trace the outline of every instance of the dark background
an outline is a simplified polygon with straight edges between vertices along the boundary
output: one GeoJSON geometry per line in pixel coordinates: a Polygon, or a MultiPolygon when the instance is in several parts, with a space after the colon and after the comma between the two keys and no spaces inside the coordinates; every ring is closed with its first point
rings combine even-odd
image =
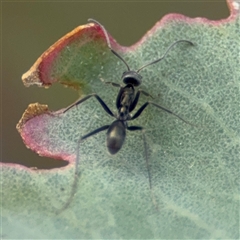
{"type": "Polygon", "coordinates": [[[67,106],[78,98],[78,94],[72,90],[65,88],[60,85],[56,84],[48,89],[40,88],[34,86],[29,88],[24,87],[21,80],[21,75],[27,71],[44,51],[61,37],[72,30],[79,25],[86,24],[89,17],[94,18],[103,24],[107,30],[121,45],[130,46],[136,42],[159,20],[168,13],[180,13],[190,17],[204,17],[212,20],[216,20],[228,17],[229,12],[225,1],[178,1],[134,2],[108,1],[110,2],[60,2],[37,2],[33,1],[23,2],[2,2],[2,90],[2,110],[1,126],[2,148],[1,161],[5,162],[18,163],[31,167],[46,168],[51,168],[66,164],[64,161],[55,160],[38,156],[37,154],[26,148],[19,134],[16,129],[16,125],[21,117],[28,104],[38,102],[42,104],[47,104],[51,110],[57,110],[67,106]]]}

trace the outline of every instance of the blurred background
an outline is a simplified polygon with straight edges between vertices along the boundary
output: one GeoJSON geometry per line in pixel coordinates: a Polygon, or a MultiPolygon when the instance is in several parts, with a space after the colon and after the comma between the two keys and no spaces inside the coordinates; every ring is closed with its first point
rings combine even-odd
{"type": "Polygon", "coordinates": [[[158,21],[165,15],[169,13],[180,13],[193,18],[198,17],[204,17],[213,20],[223,19],[229,17],[229,12],[225,0],[211,1],[212,0],[189,1],[170,1],[164,2],[159,0],[155,2],[142,2],[138,1],[130,2],[113,1],[103,2],[68,2],[64,1],[52,2],[37,2],[33,1],[23,2],[1,2],[2,12],[2,75],[1,95],[2,99],[1,106],[2,107],[1,130],[2,151],[1,158],[1,162],[18,163],[29,167],[46,168],[51,168],[63,166],[67,164],[67,162],[38,156],[36,153],[26,148],[19,134],[16,129],[16,125],[29,104],[37,102],[48,105],[51,110],[57,110],[66,107],[78,98],[78,92],[65,88],[57,83],[48,89],[40,88],[33,86],[29,88],[24,87],[21,77],[33,64],[42,53],[56,41],[79,25],[83,25],[87,23],[87,19],[91,17],[97,20],[104,25],[108,32],[116,39],[118,43],[124,46],[130,46],[137,42],[158,21]]]}

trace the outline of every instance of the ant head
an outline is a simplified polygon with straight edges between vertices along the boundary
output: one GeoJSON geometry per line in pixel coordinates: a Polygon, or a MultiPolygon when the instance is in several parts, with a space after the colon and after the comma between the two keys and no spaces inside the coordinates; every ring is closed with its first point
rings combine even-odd
{"type": "Polygon", "coordinates": [[[122,81],[126,84],[131,84],[136,87],[140,85],[142,81],[141,82],[142,76],[135,71],[129,70],[130,71],[125,71],[122,76],[122,81]]]}

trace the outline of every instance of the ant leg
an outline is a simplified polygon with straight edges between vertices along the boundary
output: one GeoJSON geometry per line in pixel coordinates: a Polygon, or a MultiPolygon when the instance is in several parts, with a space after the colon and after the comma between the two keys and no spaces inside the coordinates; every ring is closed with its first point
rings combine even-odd
{"type": "Polygon", "coordinates": [[[147,102],[141,106],[138,110],[131,118],[132,119],[128,119],[131,120],[136,119],[143,111],[146,107],[150,104],[167,112],[173,115],[181,120],[187,124],[194,126],[194,125],[187,121],[182,118],[173,112],[153,102],[149,102],[151,101],[147,102]]]}
{"type": "Polygon", "coordinates": [[[154,97],[145,91],[141,89],[138,90],[143,94],[148,97],[152,97],[150,98],[154,99],[154,97]]]}
{"type": "Polygon", "coordinates": [[[149,182],[149,186],[151,194],[152,201],[156,209],[158,210],[158,205],[156,201],[155,197],[153,193],[152,186],[151,176],[149,160],[147,148],[147,143],[145,133],[145,129],[143,127],[139,126],[128,126],[127,129],[131,131],[135,131],[140,130],[142,133],[143,141],[144,145],[144,149],[146,164],[148,175],[149,182]]]}
{"type": "Polygon", "coordinates": [[[81,98],[82,99],[76,101],[76,102],[72,104],[63,111],[64,114],[66,112],[74,106],[76,106],[80,104],[88,99],[92,97],[95,97],[99,102],[103,108],[110,116],[115,117],[111,110],[108,107],[105,103],[96,93],[93,93],[86,96],[87,97],[81,98]]]}
{"type": "Polygon", "coordinates": [[[102,78],[99,79],[105,84],[109,84],[115,87],[117,87],[121,88],[121,85],[117,83],[107,81],[107,82],[102,78]]]}
{"type": "Polygon", "coordinates": [[[72,201],[77,190],[78,179],[80,175],[80,172],[78,168],[79,164],[80,156],[79,158],[80,145],[82,141],[96,134],[109,128],[110,125],[105,125],[83,136],[78,140],[76,154],[75,167],[74,178],[70,195],[68,199],[61,209],[60,209],[56,211],[57,213],[58,214],[65,210],[69,206],[72,201]]]}
{"type": "Polygon", "coordinates": [[[153,100],[153,98],[150,94],[143,90],[139,89],[137,92],[133,101],[129,108],[129,112],[133,111],[135,108],[139,100],[140,94],[141,93],[148,97],[151,97],[153,100]]]}
{"type": "Polygon", "coordinates": [[[131,131],[135,131],[140,130],[142,131],[144,138],[143,136],[144,148],[145,155],[147,170],[148,171],[149,185],[150,189],[152,189],[152,186],[151,177],[149,165],[148,158],[147,146],[145,136],[144,132],[143,134],[144,128],[140,126],[128,126],[127,129],[131,131]]]}

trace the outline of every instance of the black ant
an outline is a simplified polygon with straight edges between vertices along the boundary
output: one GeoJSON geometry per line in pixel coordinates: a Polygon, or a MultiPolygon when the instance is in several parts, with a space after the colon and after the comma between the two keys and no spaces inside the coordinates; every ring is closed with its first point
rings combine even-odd
{"type": "MultiPolygon", "coordinates": [[[[113,113],[102,99],[95,93],[90,94],[86,96],[72,104],[62,112],[65,113],[74,106],[78,105],[82,103],[92,97],[95,97],[107,113],[108,114],[116,119],[109,125],[105,125],[81,137],[78,142],[76,161],[75,177],[71,195],[65,206],[61,209],[65,209],[70,203],[74,195],[77,182],[78,175],[79,149],[80,144],[83,140],[88,138],[102,131],[107,130],[107,139],[106,141],[108,150],[111,155],[116,154],[122,147],[125,140],[126,134],[126,130],[133,131],[144,131],[144,128],[140,126],[128,126],[128,121],[131,121],[139,117],[144,110],[148,105],[152,105],[169,113],[175,116],[186,123],[189,123],[176,114],[169,110],[151,101],[148,101],[139,108],[136,113],[132,116],[130,113],[135,109],[138,102],[141,93],[148,97],[152,97],[151,95],[144,91],[140,89],[135,93],[135,87],[141,86],[141,81],[142,77],[139,73],[141,70],[148,66],[156,63],[164,59],[167,54],[173,46],[181,42],[186,42],[192,45],[194,45],[191,41],[185,40],[179,40],[170,45],[166,51],[163,56],[141,67],[136,71],[130,69],[130,68],[124,59],[116,52],[112,49],[107,31],[105,29],[99,22],[93,19],[88,19],[88,21],[93,23],[99,26],[103,32],[107,42],[108,47],[114,55],[118,57],[127,67],[127,71],[123,72],[122,80],[125,85],[123,87],[119,84],[112,82],[104,82],[110,84],[115,87],[119,87],[120,89],[118,95],[116,99],[116,106],[118,110],[117,114],[113,113]]],[[[148,174],[150,191],[152,188],[151,177],[148,160],[147,152],[147,148],[146,143],[145,136],[143,133],[144,148],[147,168],[148,174]]]]}

